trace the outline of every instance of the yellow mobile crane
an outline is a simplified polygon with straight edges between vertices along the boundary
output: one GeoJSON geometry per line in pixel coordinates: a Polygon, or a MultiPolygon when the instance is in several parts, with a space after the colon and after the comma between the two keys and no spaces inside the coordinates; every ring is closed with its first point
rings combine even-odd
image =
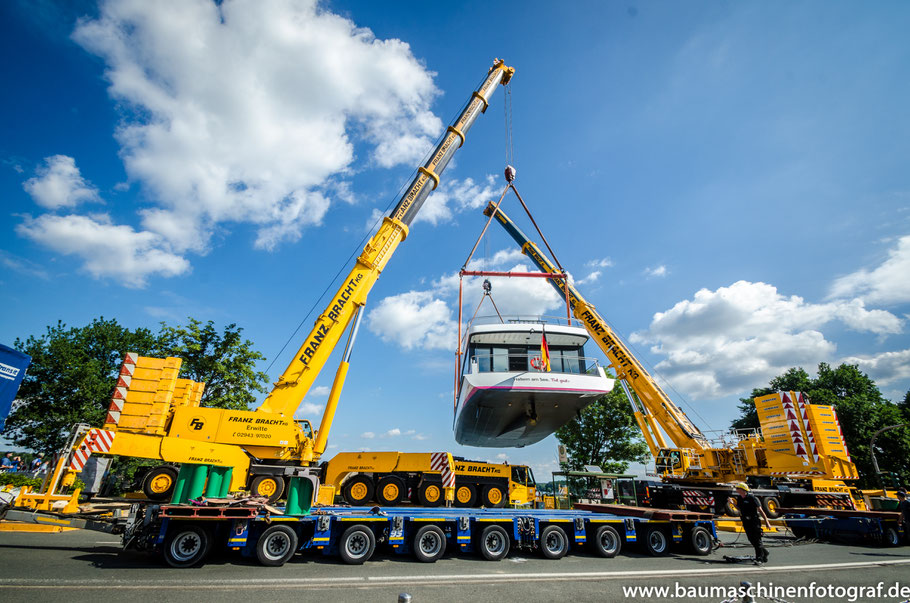
{"type": "MultiPolygon", "coordinates": [[[[547,279],[568,302],[574,317],[583,324],[606,356],[633,409],[636,421],[655,460],[656,470],[663,481],[682,486],[677,495],[649,493],[655,500],[673,501],[700,507],[724,508],[733,515],[737,513],[730,486],[718,487],[725,483],[747,481],[764,488],[756,491],[770,515],[777,516],[777,509],[782,503],[797,506],[828,506],[863,505],[861,496],[839,480],[853,480],[859,477],[847,451],[833,407],[810,404],[804,394],[796,392],[780,392],[755,399],[764,437],[756,432],[735,434],[736,443],[714,446],[667,395],[595,309],[566,278],[554,277],[547,279]],[[792,477],[802,481],[791,482],[792,477]]],[[[489,203],[483,213],[503,227],[541,272],[553,275],[565,274],[517,226],[496,203],[489,203]]]]}
{"type": "MultiPolygon", "coordinates": [[[[181,477],[170,467],[160,467],[146,479],[152,494],[168,492],[176,480],[178,490],[185,481],[198,490],[201,484],[215,494],[244,489],[276,499],[284,489],[285,479],[302,478],[295,482],[308,490],[294,498],[331,503],[335,492],[331,486],[319,491],[319,470],[316,464],[325,450],[340,394],[348,371],[350,355],[368,293],[400,243],[406,238],[411,223],[479,115],[485,111],[496,87],[508,84],[515,70],[497,59],[486,77],[417,174],[397,204],[367,244],[352,269],[261,406],[252,412],[198,407],[202,385],[178,378],[180,359],[140,359],[127,357],[118,388],[123,390],[122,396],[114,395],[105,429],[93,429],[76,448],[72,468],[78,470],[91,453],[148,458],[181,465],[181,477]],[[319,429],[315,432],[308,421],[294,419],[294,415],[345,332],[349,331],[346,347],[334,380],[319,429]],[[145,388],[137,386],[139,382],[150,384],[145,388]]],[[[451,455],[445,453],[450,467],[451,455]]]]}

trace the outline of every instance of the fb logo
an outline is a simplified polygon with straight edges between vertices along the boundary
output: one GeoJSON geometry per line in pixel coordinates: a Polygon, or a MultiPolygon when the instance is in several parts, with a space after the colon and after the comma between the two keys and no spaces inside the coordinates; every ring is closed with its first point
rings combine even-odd
{"type": "Polygon", "coordinates": [[[200,430],[204,427],[204,420],[195,416],[190,422],[189,425],[192,429],[197,431],[200,430]]]}

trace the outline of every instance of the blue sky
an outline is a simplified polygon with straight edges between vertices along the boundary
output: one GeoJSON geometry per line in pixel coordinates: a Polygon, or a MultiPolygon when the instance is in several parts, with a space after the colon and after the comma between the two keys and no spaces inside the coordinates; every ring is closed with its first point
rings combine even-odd
{"type": "MultiPolygon", "coordinates": [[[[320,295],[361,242],[498,56],[517,69],[510,92],[512,149],[520,191],[580,289],[633,345],[640,358],[669,384],[669,392],[703,430],[723,430],[737,414],[736,401],[789,367],[856,361],[894,401],[910,389],[910,150],[909,5],[899,2],[622,2],[522,3],[226,2],[27,2],[1,3],[0,187],[4,217],[0,251],[0,342],[10,344],[61,320],[75,327],[103,315],[131,328],[183,323],[187,316],[242,326],[277,378],[291,354],[277,355],[302,319],[307,332],[320,295]]],[[[504,90],[498,91],[372,292],[328,450],[448,450],[477,458],[530,463],[542,479],[555,466],[555,439],[522,450],[469,449],[456,446],[451,431],[458,272],[483,224],[482,206],[502,190],[507,150],[504,90]]],[[[503,312],[560,314],[559,302],[537,283],[496,281],[493,295],[503,312]]],[[[491,270],[526,266],[504,233],[492,231],[478,252],[478,264],[491,270]]],[[[317,423],[335,369],[332,362],[300,412],[317,423]]],[[[470,282],[467,306],[473,311],[480,285],[470,282]]]]}

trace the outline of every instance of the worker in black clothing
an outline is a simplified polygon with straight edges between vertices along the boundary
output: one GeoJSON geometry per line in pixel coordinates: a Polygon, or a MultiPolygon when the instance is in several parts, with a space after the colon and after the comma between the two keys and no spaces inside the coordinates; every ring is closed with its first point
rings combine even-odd
{"type": "Polygon", "coordinates": [[[755,564],[763,563],[768,561],[769,551],[762,545],[762,522],[767,529],[771,531],[771,525],[762,508],[761,503],[755,495],[751,494],[749,486],[745,482],[740,482],[735,486],[738,497],[736,501],[737,507],[740,511],[743,528],[749,541],[755,549],[755,564]]]}
{"type": "Polygon", "coordinates": [[[897,492],[898,501],[898,507],[897,509],[901,514],[900,518],[904,534],[903,534],[905,542],[910,543],[910,501],[907,500],[907,494],[905,490],[902,489],[897,492]]]}

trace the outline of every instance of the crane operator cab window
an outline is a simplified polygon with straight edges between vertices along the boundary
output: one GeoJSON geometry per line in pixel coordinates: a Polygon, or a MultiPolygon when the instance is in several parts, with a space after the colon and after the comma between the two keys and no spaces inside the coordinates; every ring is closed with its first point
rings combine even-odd
{"type": "Polygon", "coordinates": [[[680,449],[664,449],[659,451],[658,455],[655,461],[656,468],[659,473],[681,473],[683,470],[683,466],[680,449]]]}
{"type": "Polygon", "coordinates": [[[512,466],[512,481],[520,485],[531,487],[536,485],[531,469],[526,466],[512,466]]]}
{"type": "Polygon", "coordinates": [[[307,420],[303,419],[304,420],[297,420],[295,421],[305,437],[310,439],[314,439],[314,434],[311,423],[307,420]]]}

